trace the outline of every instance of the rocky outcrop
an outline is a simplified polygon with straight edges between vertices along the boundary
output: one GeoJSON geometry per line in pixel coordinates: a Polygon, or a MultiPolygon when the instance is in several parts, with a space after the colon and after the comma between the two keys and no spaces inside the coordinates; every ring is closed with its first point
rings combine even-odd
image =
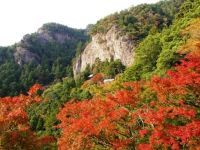
{"type": "Polygon", "coordinates": [[[41,48],[42,50],[43,51],[49,51],[48,47],[51,45],[63,47],[66,48],[62,45],[66,45],[66,42],[70,43],[72,41],[77,41],[76,37],[71,33],[76,32],[76,31],[65,26],[53,23],[49,23],[51,24],[46,24],[39,28],[37,32],[30,34],[25,35],[22,40],[18,43],[17,42],[16,47],[14,50],[14,56],[15,62],[21,66],[21,65],[29,63],[34,63],[38,64],[41,62],[41,48]],[[40,51],[40,54],[37,53],[39,53],[40,51]]]}
{"type": "Polygon", "coordinates": [[[28,63],[39,63],[39,56],[38,56],[35,54],[26,49],[21,47],[17,47],[14,54],[15,62],[17,62],[17,64],[21,66],[22,65],[28,63]]]}
{"type": "Polygon", "coordinates": [[[132,64],[133,60],[134,50],[135,46],[134,45],[134,41],[130,39],[127,35],[123,35],[116,26],[113,26],[106,34],[98,33],[96,35],[92,36],[92,40],[91,41],[86,47],[80,56],[78,57],[73,65],[73,69],[74,73],[75,76],[81,72],[85,69],[87,65],[91,65],[94,64],[96,59],[98,58],[102,61],[113,59],[116,60],[116,59],[120,59],[122,63],[126,66],[130,66],[132,64]]]}
{"type": "Polygon", "coordinates": [[[53,33],[44,27],[40,27],[42,28],[38,29],[37,34],[37,38],[41,40],[39,41],[48,42],[59,42],[61,44],[65,43],[67,40],[72,40],[70,39],[74,38],[69,35],[63,32],[64,33],[60,32],[53,32],[53,33]]]}

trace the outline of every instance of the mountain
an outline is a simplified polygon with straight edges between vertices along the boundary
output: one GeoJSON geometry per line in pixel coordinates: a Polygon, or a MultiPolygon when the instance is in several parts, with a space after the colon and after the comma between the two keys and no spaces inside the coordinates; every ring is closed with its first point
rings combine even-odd
{"type": "MultiPolygon", "coordinates": [[[[29,63],[33,63],[40,64],[48,58],[50,62],[55,60],[55,59],[60,56],[67,55],[64,57],[69,57],[69,59],[74,56],[75,51],[75,47],[78,42],[86,40],[85,31],[83,30],[78,30],[70,28],[67,27],[59,24],[51,23],[49,24],[44,24],[41,28],[40,27],[36,33],[25,35],[21,41],[17,44],[15,49],[14,52],[15,61],[20,65],[26,64],[29,63]]],[[[71,61],[69,60],[65,60],[69,62],[66,63],[69,63],[71,61]]]]}
{"type": "MultiPolygon", "coordinates": [[[[31,121],[31,125],[34,130],[46,134],[58,136],[58,130],[52,127],[58,124],[56,116],[59,111],[64,105],[66,102],[66,105],[72,101],[72,103],[78,101],[88,103],[83,99],[91,99],[91,97],[104,97],[108,94],[111,94],[115,91],[123,89],[123,81],[132,81],[136,72],[128,71],[136,64],[141,62],[138,59],[144,62],[139,69],[148,68],[145,66],[149,65],[155,68],[156,64],[155,63],[158,54],[157,49],[161,49],[159,43],[157,40],[160,34],[165,34],[166,39],[170,38],[175,39],[178,37],[175,33],[172,38],[170,34],[165,33],[165,30],[169,29],[173,26],[176,14],[177,15],[181,16],[181,11],[179,14],[180,6],[184,1],[172,0],[170,1],[164,1],[157,4],[149,5],[141,5],[130,9],[133,10],[137,10],[142,14],[141,18],[148,14],[152,17],[152,10],[158,10],[162,9],[156,16],[160,13],[163,14],[169,14],[162,17],[167,16],[168,19],[164,19],[160,16],[163,21],[165,20],[166,26],[163,22],[157,27],[153,26],[155,22],[149,23],[153,19],[146,16],[146,24],[150,26],[147,31],[142,29],[137,33],[129,33],[126,28],[122,28],[116,23],[118,20],[113,21],[109,19],[113,17],[112,15],[107,17],[91,27],[89,31],[91,36],[90,42],[85,44],[79,44],[78,52],[75,58],[74,65],[73,64],[75,76],[77,74],[77,79],[71,78],[65,78],[55,84],[53,84],[45,90],[42,96],[46,100],[36,105],[33,105],[29,110],[29,116],[31,121]],[[128,68],[125,69],[123,65],[118,62],[120,61],[123,63],[126,61],[133,61],[128,68]],[[103,80],[108,78],[115,78],[115,81],[107,84],[103,84],[103,80]],[[106,39],[103,43],[99,42],[97,38],[106,39]],[[112,50],[106,49],[107,45],[111,47],[116,47],[112,50]],[[138,36],[145,32],[149,34],[142,37],[138,36]],[[136,58],[131,54],[134,48],[136,58]],[[130,35],[138,38],[133,39],[127,35],[130,35]],[[107,29],[108,24],[110,24],[112,28],[107,29]],[[106,29],[100,31],[99,26],[106,29]],[[95,75],[91,78],[87,77],[92,74],[95,75]],[[148,38],[154,34],[155,38],[148,38]],[[119,52],[115,55],[110,52],[119,52]],[[143,55],[138,55],[139,50],[143,55]],[[145,54],[147,59],[143,59],[145,54]],[[130,52],[126,49],[128,46],[130,52]],[[117,38],[118,33],[121,35],[117,38]],[[130,48],[135,44],[133,49],[130,48]],[[112,59],[112,55],[117,57],[113,58],[112,59]],[[106,58],[111,60],[107,61],[106,62],[106,58]],[[152,42],[150,46],[148,42],[152,42]],[[120,58],[120,60],[112,60],[120,58]],[[147,48],[142,45],[147,45],[147,48]],[[87,67],[89,63],[90,67],[87,67]],[[124,69],[126,73],[123,73],[124,69]],[[36,128],[38,124],[39,128],[36,128]],[[95,30],[99,29],[98,32],[95,30]],[[119,49],[115,48],[118,46],[119,49]],[[116,75],[117,74],[123,74],[121,75],[116,75]],[[39,123],[42,122],[42,125],[39,123]]],[[[144,86],[144,95],[146,102],[154,94],[149,95],[144,86]],[[147,92],[147,97],[145,96],[147,92]]],[[[175,26],[178,29],[185,18],[183,16],[176,20],[181,20],[179,24],[175,26]]],[[[114,16],[119,17],[121,14],[123,19],[125,14],[121,13],[114,16]]],[[[181,6],[182,13],[186,12],[181,6]]],[[[129,15],[132,16],[138,15],[139,13],[129,15]]],[[[197,8],[193,8],[195,9],[190,11],[193,13],[197,8]]],[[[190,23],[192,19],[190,20],[186,19],[190,23]]],[[[141,26],[137,25],[136,27],[140,28],[141,26]]],[[[124,12],[128,12],[131,10],[127,10],[124,12]]],[[[130,31],[134,30],[132,27],[130,31]]],[[[141,24],[145,23],[141,21],[141,24]]],[[[170,57],[166,57],[167,60],[170,57]]]]}
{"type": "Polygon", "coordinates": [[[25,91],[32,85],[37,82],[45,85],[50,83],[55,80],[60,79],[63,77],[72,75],[71,67],[70,67],[72,59],[75,56],[78,43],[83,42],[83,43],[89,38],[86,34],[85,30],[81,30],[70,28],[66,26],[54,23],[45,24],[34,33],[25,35],[22,40],[18,43],[12,46],[8,47],[1,47],[0,50],[0,97],[8,95],[15,95],[25,91]]]}
{"type": "Polygon", "coordinates": [[[64,150],[73,149],[81,150],[86,149],[130,149],[145,150],[170,149],[174,150],[185,149],[199,150],[200,138],[200,0],[169,0],[150,5],[140,5],[102,19],[95,25],[91,26],[85,31],[89,31],[91,36],[88,40],[84,30],[76,30],[70,34],[71,29],[63,34],[62,25],[53,24],[51,30],[42,27],[39,31],[32,35],[25,36],[24,40],[13,46],[0,49],[0,83],[4,83],[4,92],[16,91],[16,83],[26,83],[23,81],[41,81],[50,76],[52,80],[47,80],[48,86],[44,87],[38,84],[31,87],[29,91],[19,96],[0,98],[0,149],[4,150],[11,149],[60,149],[64,150]],[[71,60],[74,62],[73,66],[76,78],[72,77],[72,67],[71,60]],[[67,45],[69,49],[61,49],[67,45]],[[57,60],[57,57],[65,61],[57,60]],[[53,79],[54,83],[49,84],[53,79]],[[54,30],[56,25],[58,29],[54,30]],[[63,63],[68,60],[66,64],[63,63]]]}
{"type": "MultiPolygon", "coordinates": [[[[159,75],[163,76],[166,75],[166,71],[171,68],[180,63],[180,59],[184,58],[185,56],[184,54],[180,54],[180,50],[185,43],[190,37],[190,34],[182,34],[185,32],[185,28],[191,24],[194,20],[200,16],[199,5],[199,0],[195,1],[189,1],[189,0],[184,2],[181,6],[179,12],[175,16],[172,25],[164,29],[160,32],[150,33],[138,46],[135,51],[135,62],[132,66],[127,69],[123,75],[124,81],[134,81],[143,79],[148,80],[154,75],[159,75]]],[[[198,30],[196,30],[196,34],[198,35],[198,30]]]]}
{"type": "Polygon", "coordinates": [[[171,24],[175,14],[179,11],[179,8],[183,2],[183,0],[172,0],[170,1],[163,1],[156,4],[150,4],[152,5],[144,4],[140,5],[136,7],[133,7],[115,14],[109,16],[99,21],[94,25],[90,27],[91,42],[89,43],[83,51],[76,59],[73,66],[73,70],[75,76],[86,69],[87,65],[92,66],[97,58],[98,58],[102,61],[114,59],[114,60],[121,59],[122,64],[126,66],[130,66],[134,62],[134,58],[135,50],[139,43],[151,32],[160,31],[164,28],[168,27],[171,24]]]}

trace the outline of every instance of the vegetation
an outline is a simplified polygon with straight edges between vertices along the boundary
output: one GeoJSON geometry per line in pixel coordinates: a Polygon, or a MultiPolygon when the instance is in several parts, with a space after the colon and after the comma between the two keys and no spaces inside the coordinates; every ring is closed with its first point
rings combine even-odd
{"type": "Polygon", "coordinates": [[[86,42],[87,36],[84,30],[80,30],[74,29],[61,25],[53,23],[49,23],[51,24],[46,24],[41,28],[42,32],[48,33],[49,38],[44,37],[43,33],[39,33],[37,32],[30,35],[26,35],[20,43],[11,47],[6,47],[8,48],[1,47],[0,50],[0,97],[11,95],[12,96],[19,94],[21,92],[26,92],[29,87],[36,83],[40,83],[46,85],[54,81],[59,80],[67,76],[72,77],[71,62],[76,53],[76,48],[79,42],[86,42]],[[35,55],[37,59],[29,62],[25,63],[22,56],[22,62],[20,62],[21,65],[16,64],[16,59],[19,58],[14,57],[17,47],[20,47],[26,49],[35,55]],[[58,34],[63,36],[68,38],[63,41],[56,36],[58,34]]]}
{"type": "Polygon", "coordinates": [[[121,11],[120,13],[116,13],[105,18],[99,21],[91,28],[90,32],[91,34],[104,33],[108,31],[114,25],[118,27],[122,33],[120,34],[125,34],[129,36],[131,40],[132,39],[136,41],[140,41],[145,37],[146,37],[151,30],[152,29],[156,29],[160,31],[165,27],[166,27],[171,24],[175,14],[177,13],[183,1],[184,0],[174,0],[170,1],[162,1],[156,4],[150,4],[152,5],[144,4],[140,5],[136,7],[133,7],[127,10],[121,11]]]}
{"type": "Polygon", "coordinates": [[[52,25],[44,25],[44,28],[51,32],[53,38],[54,33],[65,32],[72,34],[78,39],[67,42],[63,45],[54,43],[42,44],[35,34],[26,37],[22,44],[42,58],[39,63],[37,61],[28,64],[16,65],[13,53],[16,46],[4,48],[0,48],[0,95],[17,95],[20,91],[25,91],[28,87],[36,82],[40,82],[49,85],[43,87],[36,83],[28,92],[17,96],[0,98],[0,149],[4,150],[11,149],[59,149],[63,150],[74,149],[133,149],[144,150],[170,149],[175,150],[184,149],[199,149],[200,137],[200,32],[200,0],[185,0],[182,5],[183,0],[173,0],[169,1],[162,1],[156,4],[150,5],[141,5],[108,17],[102,20],[94,26],[87,27],[94,34],[101,32],[106,32],[112,25],[116,25],[123,30],[122,34],[131,34],[139,43],[135,52],[134,64],[129,68],[126,69],[119,60],[112,60],[103,62],[97,59],[95,64],[84,71],[74,80],[72,73],[72,69],[70,65],[71,58],[80,54],[85,46],[86,37],[78,37],[83,35],[81,31],[71,31],[71,29],[56,24],[52,25]],[[104,79],[113,78],[112,82],[104,83],[104,79]],[[49,84],[52,80],[54,83],[49,84]],[[93,77],[89,77],[92,73],[93,77]],[[135,32],[136,28],[138,33],[135,32]]]}
{"type": "Polygon", "coordinates": [[[95,62],[90,69],[90,72],[94,74],[100,73],[104,74],[104,77],[107,78],[113,78],[118,74],[124,72],[125,68],[125,67],[121,62],[120,60],[111,60],[109,61],[107,60],[103,62],[99,59],[97,58],[95,62]]]}
{"type": "Polygon", "coordinates": [[[73,101],[66,103],[57,116],[57,117],[62,123],[57,126],[62,129],[62,134],[58,141],[58,148],[63,149],[132,149],[136,148],[141,149],[165,149],[169,148],[174,149],[179,149],[196,148],[199,144],[200,126],[199,113],[199,102],[198,98],[200,95],[200,71],[200,52],[198,48],[198,56],[191,55],[187,55],[186,59],[182,61],[180,65],[176,66],[174,70],[168,70],[168,76],[164,78],[160,77],[153,77],[150,81],[144,82],[140,81],[124,83],[123,89],[116,92],[112,95],[108,95],[104,98],[94,98],[88,101],[74,102],[73,101]]]}
{"type": "Polygon", "coordinates": [[[183,34],[184,30],[189,24],[193,25],[193,20],[199,16],[200,16],[199,5],[200,5],[200,1],[198,0],[193,2],[187,1],[181,6],[180,11],[176,16],[176,18],[173,23],[170,27],[165,29],[160,33],[156,33],[148,35],[139,45],[137,49],[135,51],[135,62],[132,67],[126,70],[125,74],[124,75],[124,79],[128,81],[133,80],[145,79],[149,77],[154,73],[162,75],[170,68],[178,62],[183,56],[178,54],[178,51],[183,44],[191,37],[189,36],[196,36],[194,35],[199,33],[197,33],[191,32],[193,33],[183,34]]]}
{"type": "Polygon", "coordinates": [[[9,150],[14,149],[29,149],[27,150],[42,149],[40,150],[52,147],[51,148],[55,147],[55,138],[53,137],[48,136],[38,137],[30,128],[27,115],[25,111],[26,111],[27,106],[28,107],[33,103],[38,103],[42,100],[41,99],[37,94],[37,90],[42,90],[42,87],[40,85],[36,84],[29,90],[28,95],[22,95],[15,97],[9,97],[1,98],[0,101],[0,149],[5,149],[9,150]]]}
{"type": "Polygon", "coordinates": [[[42,97],[44,101],[37,103],[34,104],[29,107],[28,112],[30,123],[32,130],[36,131],[41,135],[49,135],[58,136],[59,134],[59,130],[55,129],[55,126],[60,122],[56,119],[56,115],[59,111],[59,109],[63,104],[71,99],[75,99],[79,101],[83,99],[91,98],[91,93],[90,95],[89,91],[83,89],[77,86],[73,78],[66,78],[61,82],[59,82],[51,86],[43,92],[42,97]]]}

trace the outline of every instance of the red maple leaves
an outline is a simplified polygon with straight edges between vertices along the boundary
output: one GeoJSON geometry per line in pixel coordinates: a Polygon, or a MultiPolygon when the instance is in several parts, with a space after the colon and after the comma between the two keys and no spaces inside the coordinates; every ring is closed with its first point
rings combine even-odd
{"type": "Polygon", "coordinates": [[[31,95],[37,94],[37,91],[42,90],[43,90],[43,87],[39,84],[35,84],[29,89],[28,94],[31,95]]]}
{"type": "Polygon", "coordinates": [[[132,147],[136,147],[139,149],[170,148],[175,150],[184,147],[197,147],[200,141],[200,127],[199,120],[197,117],[197,109],[200,93],[200,60],[198,56],[194,56],[188,55],[185,60],[181,62],[181,65],[176,66],[174,70],[168,72],[167,77],[163,78],[154,76],[150,82],[132,82],[124,84],[124,89],[117,91],[112,95],[108,95],[104,98],[93,98],[93,99],[75,103],[74,102],[66,103],[57,116],[61,123],[58,127],[62,129],[62,135],[58,140],[58,146],[60,150],[71,149],[91,148],[100,147],[105,148],[124,149],[132,147]],[[145,100],[141,93],[148,88],[150,93],[155,93],[156,97],[145,104],[143,100],[145,100]],[[188,94],[192,94],[195,105],[187,103],[188,94]]]}
{"type": "MultiPolygon", "coordinates": [[[[199,55],[194,56],[188,55],[181,63],[175,67],[173,71],[168,71],[166,77],[154,77],[149,81],[142,81],[125,83],[122,89],[103,97],[94,97],[93,99],[76,102],[76,101],[67,102],[57,115],[57,119],[62,122],[57,127],[61,129],[61,136],[58,140],[58,147],[60,150],[73,149],[93,149],[97,148],[112,149],[123,149],[134,148],[147,150],[152,149],[166,149],[170,148],[174,150],[185,148],[195,148],[199,146],[200,140],[200,122],[199,117],[200,95],[200,62],[199,55]]],[[[39,138],[29,129],[28,118],[26,113],[26,109],[30,104],[41,101],[41,97],[37,94],[42,88],[38,83],[29,90],[28,95],[22,95],[14,97],[6,97],[0,99],[0,137],[2,144],[1,148],[8,149],[32,147],[40,148],[43,145],[54,142],[54,138],[48,137],[39,138]]],[[[102,77],[99,74],[92,82],[100,82],[102,77]]]]}
{"type": "Polygon", "coordinates": [[[48,137],[39,138],[30,130],[29,125],[26,109],[30,104],[37,102],[38,102],[42,99],[40,97],[36,95],[37,90],[42,89],[41,85],[36,84],[29,90],[29,94],[28,96],[24,95],[22,95],[14,97],[10,97],[0,98],[0,134],[1,144],[0,149],[21,149],[34,148],[38,149],[39,148],[43,145],[53,142],[53,138],[52,137],[46,138],[48,137]]]}

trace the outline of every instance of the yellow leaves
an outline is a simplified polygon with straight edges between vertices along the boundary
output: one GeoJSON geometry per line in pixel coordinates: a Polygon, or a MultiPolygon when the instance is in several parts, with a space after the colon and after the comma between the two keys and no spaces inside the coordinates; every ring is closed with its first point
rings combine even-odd
{"type": "Polygon", "coordinates": [[[182,34],[185,35],[187,34],[190,35],[191,40],[192,39],[200,39],[200,18],[196,18],[198,19],[195,19],[191,22],[189,26],[182,31],[182,34]]]}
{"type": "Polygon", "coordinates": [[[187,28],[182,31],[182,34],[185,35],[189,35],[190,37],[187,41],[185,45],[182,46],[178,52],[182,54],[186,54],[189,53],[193,55],[194,56],[200,56],[200,18],[198,18],[196,19],[190,23],[190,24],[187,28]]]}

